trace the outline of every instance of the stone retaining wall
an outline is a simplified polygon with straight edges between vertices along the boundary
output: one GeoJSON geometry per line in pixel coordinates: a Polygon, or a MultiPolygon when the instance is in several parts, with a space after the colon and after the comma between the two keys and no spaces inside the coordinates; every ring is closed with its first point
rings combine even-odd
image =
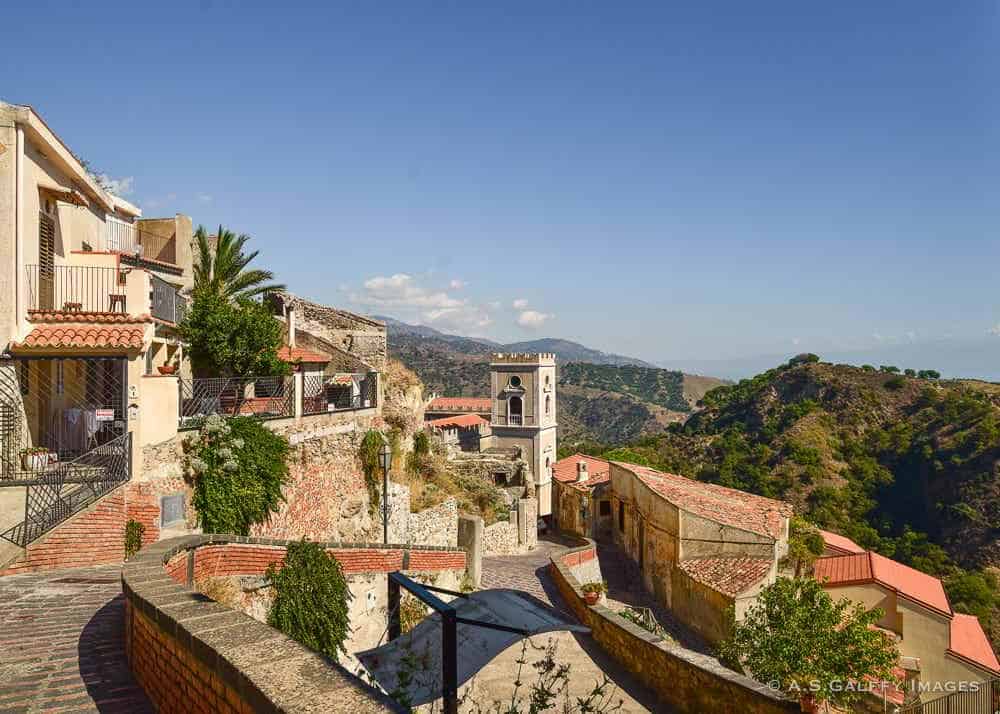
{"type": "Polygon", "coordinates": [[[574,573],[588,567],[590,561],[596,562],[596,549],[593,541],[587,539],[583,545],[552,555],[550,566],[554,580],[563,599],[581,622],[591,628],[593,638],[606,652],[657,693],[660,699],[674,711],[695,714],[710,712],[721,714],[775,714],[801,711],[798,703],[788,700],[756,681],[727,669],[716,659],[667,642],[626,620],[602,605],[588,606],[584,600],[580,581],[574,573]]]}
{"type": "Polygon", "coordinates": [[[518,528],[516,523],[502,521],[483,528],[483,545],[482,550],[484,555],[511,555],[521,552],[518,541],[518,528]]]}
{"type": "MultiPolygon", "coordinates": [[[[396,704],[336,663],[332,663],[274,629],[185,587],[200,576],[259,574],[272,562],[281,561],[287,540],[207,535],[176,538],[154,543],[124,565],[122,579],[125,602],[126,651],[132,672],[160,713],[199,711],[241,714],[252,712],[401,712],[396,704]]],[[[398,569],[431,572],[464,568],[465,552],[444,548],[328,543],[326,549],[337,557],[347,573],[387,572],[398,569]]]]}

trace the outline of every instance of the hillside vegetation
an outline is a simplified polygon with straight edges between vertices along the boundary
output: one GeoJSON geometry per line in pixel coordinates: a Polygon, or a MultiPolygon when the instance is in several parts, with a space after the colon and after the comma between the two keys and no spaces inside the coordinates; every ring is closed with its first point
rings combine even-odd
{"type": "MultiPolygon", "coordinates": [[[[664,434],[647,437],[613,449],[591,447],[591,451],[790,501],[815,524],[844,534],[866,547],[945,579],[954,607],[979,615],[987,625],[996,604],[993,569],[1000,564],[1000,389],[986,383],[938,381],[934,372],[900,374],[898,369],[824,364],[808,354],[738,384],[715,388],[703,396],[704,409],[664,434]]],[[[993,628],[991,634],[996,643],[1000,628],[993,628]]]]}
{"type": "MultiPolygon", "coordinates": [[[[657,368],[628,365],[597,364],[557,361],[559,438],[562,444],[573,445],[588,442],[619,443],[662,432],[670,423],[683,420],[706,389],[721,384],[722,380],[693,376],[657,368]]],[[[390,354],[419,376],[428,393],[451,396],[486,396],[489,388],[489,358],[498,347],[465,338],[413,333],[391,334],[389,342],[390,354]]]]}

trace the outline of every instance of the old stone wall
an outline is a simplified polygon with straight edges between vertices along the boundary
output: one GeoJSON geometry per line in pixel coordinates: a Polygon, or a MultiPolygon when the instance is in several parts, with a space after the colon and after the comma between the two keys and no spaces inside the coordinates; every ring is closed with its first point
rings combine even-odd
{"type": "Polygon", "coordinates": [[[383,323],[359,315],[306,300],[287,292],[273,293],[267,297],[275,315],[283,316],[283,309],[291,307],[295,310],[297,329],[310,333],[330,343],[338,349],[359,359],[376,370],[382,370],[388,355],[386,329],[383,323]]]}
{"type": "Polygon", "coordinates": [[[801,711],[798,703],[785,698],[762,684],[728,669],[716,659],[667,642],[624,619],[603,605],[588,606],[584,600],[580,582],[572,570],[596,555],[594,543],[588,540],[585,545],[552,555],[551,567],[555,583],[563,599],[578,618],[591,629],[592,636],[602,649],[631,672],[643,683],[655,691],[660,699],[671,711],[694,714],[709,712],[721,714],[775,714],[801,711]]]}
{"type": "Polygon", "coordinates": [[[516,523],[502,521],[485,527],[483,531],[483,555],[510,555],[522,552],[518,540],[518,529],[516,523]]]}
{"type": "Polygon", "coordinates": [[[523,487],[532,483],[531,469],[527,462],[520,458],[514,457],[505,453],[493,453],[487,452],[477,453],[455,452],[449,462],[455,471],[464,476],[476,477],[500,486],[518,486],[523,487]]]}
{"type": "Polygon", "coordinates": [[[735,600],[702,583],[697,582],[680,569],[674,568],[672,580],[672,610],[680,620],[690,627],[712,645],[717,645],[725,640],[732,634],[733,622],[731,611],[735,606],[735,600]]]}
{"type": "Polygon", "coordinates": [[[456,547],[458,543],[458,507],[456,499],[450,498],[438,505],[419,512],[409,514],[409,521],[407,537],[404,542],[425,545],[434,545],[456,547]]]}

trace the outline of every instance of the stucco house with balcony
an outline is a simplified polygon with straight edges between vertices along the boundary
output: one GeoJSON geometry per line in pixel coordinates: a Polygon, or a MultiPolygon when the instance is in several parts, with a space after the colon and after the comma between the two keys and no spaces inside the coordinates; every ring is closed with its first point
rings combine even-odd
{"type": "Polygon", "coordinates": [[[984,682],[1000,676],[1000,663],[978,619],[975,616],[954,612],[940,579],[863,548],[846,537],[821,530],[828,554],[815,561],[813,575],[835,599],[846,598],[870,608],[882,608],[884,615],[877,625],[893,635],[900,653],[900,666],[907,671],[907,680],[919,681],[921,699],[926,702],[955,690],[947,687],[959,682],[984,682]]]}
{"type": "Polygon", "coordinates": [[[0,350],[0,543],[21,547],[130,477],[136,448],[165,439],[176,426],[176,415],[159,413],[176,401],[176,378],[160,378],[158,366],[180,363],[182,347],[175,330],[186,304],[182,291],[191,284],[191,220],[185,216],[144,220],[140,208],[106,191],[32,107],[0,103],[0,350]]]}
{"type": "Polygon", "coordinates": [[[679,620],[714,645],[729,637],[734,619],[740,622],[762,589],[776,580],[779,560],[787,554],[791,504],[641,466],[610,461],[610,498],[613,517],[612,538],[638,566],[644,587],[677,616],[679,620]]]}

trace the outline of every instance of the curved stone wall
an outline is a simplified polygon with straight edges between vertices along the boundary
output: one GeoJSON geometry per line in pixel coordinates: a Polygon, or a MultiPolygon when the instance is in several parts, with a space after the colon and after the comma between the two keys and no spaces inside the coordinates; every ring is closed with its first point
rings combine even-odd
{"type": "MultiPolygon", "coordinates": [[[[189,587],[199,574],[226,575],[263,573],[269,563],[282,561],[287,540],[199,534],[162,541],[148,546],[123,566],[122,581],[125,603],[126,652],[133,674],[159,712],[217,712],[227,714],[267,712],[402,712],[394,702],[334,662],[306,648],[275,629],[217,603],[189,587]]],[[[443,547],[328,543],[325,548],[340,561],[346,573],[382,573],[397,570],[452,570],[465,568],[465,552],[443,547]]]]}
{"type": "Polygon", "coordinates": [[[589,539],[581,539],[581,545],[552,554],[550,567],[556,584],[564,600],[581,622],[591,628],[592,636],[604,650],[653,690],[674,711],[695,714],[710,712],[721,714],[783,714],[800,711],[799,705],[756,681],[727,669],[716,659],[670,643],[626,620],[603,605],[588,606],[583,598],[582,585],[576,574],[590,574],[597,561],[595,542],[589,539]]]}

